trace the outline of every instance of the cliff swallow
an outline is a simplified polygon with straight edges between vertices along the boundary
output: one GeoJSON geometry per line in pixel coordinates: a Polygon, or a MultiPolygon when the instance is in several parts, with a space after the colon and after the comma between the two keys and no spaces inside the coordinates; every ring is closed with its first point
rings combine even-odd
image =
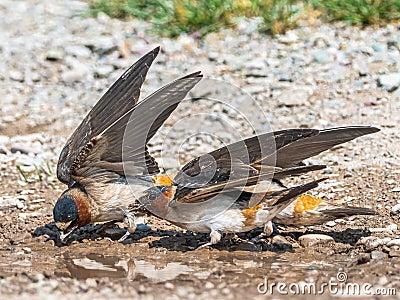
{"type": "Polygon", "coordinates": [[[319,225],[336,219],[348,217],[355,215],[374,215],[377,213],[373,210],[368,208],[336,205],[323,200],[323,199],[313,197],[309,195],[303,194],[294,201],[277,215],[273,220],[274,223],[282,225],[304,226],[319,225]]]}
{"type": "MultiPolygon", "coordinates": [[[[268,224],[278,216],[300,196],[310,189],[317,187],[319,182],[323,179],[292,187],[285,187],[280,181],[285,178],[298,175],[325,168],[325,165],[305,165],[302,161],[329,149],[334,146],[364,135],[379,132],[378,128],[361,126],[353,126],[321,130],[313,129],[292,129],[263,134],[232,144],[196,158],[191,161],[183,167],[168,185],[157,186],[147,189],[139,200],[150,212],[172,223],[190,231],[210,233],[211,241],[205,245],[211,245],[219,242],[221,238],[221,233],[233,233],[244,232],[257,227],[265,226],[268,231],[268,224]]],[[[325,215],[334,216],[343,216],[343,211],[338,210],[334,211],[325,210],[325,215]]],[[[370,214],[371,210],[359,208],[355,210],[347,210],[347,213],[361,213],[370,214]]],[[[310,209],[306,209],[306,213],[311,214],[310,209]]],[[[285,218],[290,222],[293,218],[285,218]]],[[[301,204],[299,199],[297,205],[301,204]]]]}
{"type": "Polygon", "coordinates": [[[140,90],[150,66],[159,52],[159,48],[156,48],[141,58],[124,73],[99,100],[68,140],[61,152],[57,167],[57,178],[68,186],[56,202],[53,212],[54,220],[58,228],[62,231],[61,240],[63,241],[78,228],[90,223],[100,223],[127,220],[129,224],[127,233],[124,237],[135,230],[135,210],[130,208],[135,206],[135,198],[131,188],[143,186],[148,187],[154,185],[156,179],[152,179],[159,171],[157,163],[153,157],[148,153],[146,144],[186,95],[203,76],[198,72],[188,75],[172,82],[158,90],[143,100],[138,102],[140,90]],[[124,140],[128,139],[131,143],[124,148],[123,144],[124,140]]]}

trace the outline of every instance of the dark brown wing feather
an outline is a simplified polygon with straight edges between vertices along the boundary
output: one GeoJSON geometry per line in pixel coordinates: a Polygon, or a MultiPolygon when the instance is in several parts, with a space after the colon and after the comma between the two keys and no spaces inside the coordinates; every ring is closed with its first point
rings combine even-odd
{"type": "MultiPolygon", "coordinates": [[[[317,135],[319,131],[314,129],[290,129],[287,130],[264,134],[252,137],[229,145],[218,149],[209,153],[196,158],[186,164],[174,178],[174,184],[181,187],[191,187],[196,185],[198,180],[203,181],[203,173],[210,172],[215,172],[215,175],[211,178],[210,183],[228,180],[234,167],[231,162],[241,161],[242,163],[258,170],[262,160],[264,165],[275,166],[275,156],[276,150],[296,141],[310,136],[317,135]],[[215,160],[212,171],[201,165],[201,162],[215,160]]],[[[199,182],[200,185],[205,183],[199,182]]]]}
{"type": "Polygon", "coordinates": [[[85,178],[94,176],[92,172],[108,172],[110,177],[118,175],[132,177],[130,176],[146,175],[159,172],[158,166],[154,158],[149,155],[146,146],[147,143],[153,136],[188,93],[202,77],[199,71],[176,80],[160,89],[140,102],[123,116],[100,134],[92,139],[84,149],[78,156],[79,159],[73,164],[74,168],[71,171],[73,179],[81,183],[85,178]]]}
{"type": "Polygon", "coordinates": [[[150,66],[159,52],[159,46],[140,59],[125,72],[111,87],[102,97],[91,110],[66,143],[60,155],[57,167],[57,176],[60,181],[66,184],[71,184],[73,181],[70,174],[71,167],[78,155],[91,139],[98,135],[102,132],[127,112],[134,107],[138,100],[140,93],[140,89],[144,81],[150,66]]]}
{"type": "MultiPolygon", "coordinates": [[[[324,165],[308,166],[302,165],[302,160],[318,154],[336,145],[346,142],[363,135],[380,131],[376,128],[358,126],[354,127],[334,128],[320,131],[296,129],[285,130],[253,137],[216,150],[193,160],[183,167],[174,179],[174,183],[177,187],[174,200],[178,202],[195,202],[207,200],[222,191],[227,192],[226,187],[237,185],[246,186],[257,184],[257,180],[280,179],[290,176],[294,176],[313,171],[323,169],[324,165]],[[248,160],[248,166],[261,173],[249,173],[240,180],[234,180],[230,179],[232,167],[231,163],[238,159],[248,160]],[[204,157],[208,159],[214,159],[214,165],[208,164],[210,170],[201,165],[200,160],[204,157]],[[214,172],[214,177],[207,175],[211,180],[207,183],[201,182],[205,176],[200,175],[214,172]],[[247,149],[249,153],[245,157],[242,149],[247,149]],[[272,176],[270,167],[275,167],[272,176]],[[269,144],[263,145],[266,140],[269,144]]],[[[250,202],[251,207],[259,203],[250,202]]]]}
{"type": "Polygon", "coordinates": [[[352,126],[348,127],[331,128],[319,131],[319,134],[295,141],[277,149],[276,156],[276,166],[281,167],[289,167],[297,165],[305,159],[312,157],[337,145],[344,143],[361,136],[368,134],[375,133],[380,131],[378,128],[365,126],[352,126]]]}

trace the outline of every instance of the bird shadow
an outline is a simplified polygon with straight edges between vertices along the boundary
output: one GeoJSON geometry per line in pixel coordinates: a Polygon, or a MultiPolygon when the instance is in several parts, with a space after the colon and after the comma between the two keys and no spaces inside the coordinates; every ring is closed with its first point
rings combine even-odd
{"type": "Polygon", "coordinates": [[[339,231],[327,231],[315,229],[308,229],[304,232],[305,231],[288,231],[279,233],[283,236],[286,236],[298,240],[300,236],[307,234],[321,234],[329,236],[333,238],[336,243],[347,244],[353,246],[357,243],[360,238],[364,237],[371,236],[371,232],[368,228],[362,229],[358,229],[346,228],[345,230],[339,231]]]}
{"type": "MultiPolygon", "coordinates": [[[[142,239],[152,237],[156,238],[148,242],[150,248],[162,248],[173,251],[185,252],[194,250],[209,242],[210,239],[209,234],[201,233],[195,233],[188,231],[167,230],[159,229],[152,230],[149,226],[142,224],[138,224],[137,230],[120,243],[125,244],[132,244],[140,242],[142,239]]],[[[61,242],[60,237],[60,233],[53,221],[43,226],[37,227],[32,234],[34,237],[45,236],[47,241],[52,240],[56,246],[61,247],[70,245],[75,242],[81,242],[85,240],[94,240],[107,238],[116,241],[124,235],[126,229],[120,227],[116,224],[112,224],[107,226],[103,224],[91,224],[83,227],[74,232],[66,242],[61,242]]],[[[218,244],[210,246],[209,248],[228,251],[253,251],[294,252],[290,243],[269,243],[265,240],[260,240],[254,243],[250,240],[262,233],[262,229],[256,229],[246,233],[240,233],[233,237],[224,235],[222,239],[218,244]]]]}
{"type": "MultiPolygon", "coordinates": [[[[297,241],[299,237],[305,234],[322,234],[330,236],[338,243],[347,244],[354,246],[361,237],[371,236],[371,232],[367,229],[354,229],[348,228],[342,231],[326,231],[310,229],[303,231],[288,231],[278,233],[289,241],[285,242],[280,241],[276,242],[272,242],[272,238],[260,238],[263,232],[262,228],[257,228],[251,231],[234,235],[224,235],[219,243],[208,247],[223,251],[246,251],[255,252],[268,251],[278,253],[295,252],[290,241],[297,241]]],[[[188,231],[167,230],[159,229],[152,230],[149,226],[142,224],[138,224],[137,230],[120,243],[125,244],[134,244],[145,238],[155,237],[148,242],[150,248],[163,248],[172,251],[186,252],[195,250],[210,241],[209,234],[201,233],[195,233],[188,231]]],[[[60,233],[54,222],[50,223],[36,228],[33,233],[33,237],[46,236],[46,241],[52,240],[56,246],[60,247],[67,246],[74,242],[81,242],[85,240],[95,240],[107,238],[116,241],[122,237],[127,230],[120,227],[116,224],[107,225],[101,224],[91,224],[79,229],[64,243],[60,241],[60,233]]],[[[277,234],[276,230],[273,236],[277,234]]]]}

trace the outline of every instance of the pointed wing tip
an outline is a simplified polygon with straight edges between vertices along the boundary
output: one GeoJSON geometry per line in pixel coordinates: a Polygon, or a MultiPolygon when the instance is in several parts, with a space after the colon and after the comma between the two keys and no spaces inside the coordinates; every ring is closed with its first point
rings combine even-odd
{"type": "Polygon", "coordinates": [[[381,131],[381,129],[376,127],[371,126],[370,128],[369,126],[369,129],[370,133],[376,133],[381,131]]]}
{"type": "Polygon", "coordinates": [[[203,74],[201,74],[201,71],[197,71],[197,72],[192,73],[183,77],[182,79],[191,78],[202,78],[203,76],[203,74]]]}
{"type": "Polygon", "coordinates": [[[159,46],[155,47],[152,51],[149,52],[151,53],[155,56],[157,56],[159,53],[161,48],[159,47],[161,46],[159,46]]]}

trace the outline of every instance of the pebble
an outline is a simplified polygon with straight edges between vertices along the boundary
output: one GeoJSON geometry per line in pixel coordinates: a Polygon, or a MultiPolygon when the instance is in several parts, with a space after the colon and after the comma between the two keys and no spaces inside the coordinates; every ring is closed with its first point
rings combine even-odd
{"type": "Polygon", "coordinates": [[[371,258],[374,259],[383,259],[387,257],[387,254],[381,251],[372,251],[371,254],[371,258]]]}
{"type": "Polygon", "coordinates": [[[40,152],[40,148],[23,143],[15,143],[11,145],[10,151],[13,153],[19,152],[23,154],[28,154],[30,153],[37,154],[40,152]]]}
{"type": "Polygon", "coordinates": [[[394,239],[390,241],[386,244],[387,247],[391,247],[396,246],[400,247],[400,239],[394,239]]]}
{"type": "Polygon", "coordinates": [[[394,224],[390,224],[386,227],[388,231],[397,231],[398,227],[398,225],[393,223],[394,224]]]}
{"type": "Polygon", "coordinates": [[[82,81],[86,79],[89,73],[89,69],[83,64],[76,61],[75,61],[72,69],[64,71],[61,75],[62,80],[67,83],[79,82],[82,81]]]}
{"type": "Polygon", "coordinates": [[[363,237],[356,243],[359,244],[364,245],[366,251],[370,251],[375,249],[384,244],[384,241],[377,237],[369,236],[367,237],[363,237]]]}
{"type": "Polygon", "coordinates": [[[307,234],[300,237],[299,240],[300,245],[304,247],[308,247],[318,245],[324,245],[335,242],[334,241],[334,240],[331,236],[320,234],[307,234]]]}
{"type": "Polygon", "coordinates": [[[216,286],[211,282],[206,282],[204,286],[205,289],[212,289],[216,286]]]}
{"type": "Polygon", "coordinates": [[[94,73],[96,77],[101,78],[105,78],[109,77],[110,74],[114,71],[114,67],[110,65],[105,65],[97,67],[94,73]]]}
{"type": "Polygon", "coordinates": [[[171,290],[173,290],[175,287],[172,283],[168,282],[166,283],[165,284],[165,288],[171,290]]]}
{"type": "Polygon", "coordinates": [[[399,203],[395,205],[394,205],[391,210],[391,214],[395,215],[396,214],[400,213],[400,203],[399,203]]]}
{"type": "Polygon", "coordinates": [[[9,74],[10,78],[11,79],[15,81],[22,82],[24,81],[24,77],[23,73],[17,70],[11,70],[9,74]]]}
{"type": "Polygon", "coordinates": [[[400,257],[400,250],[391,249],[389,253],[389,257],[400,257]]]}
{"type": "Polygon", "coordinates": [[[28,254],[32,252],[31,248],[27,247],[23,247],[22,249],[26,255],[27,254],[28,254]]]}
{"type": "Polygon", "coordinates": [[[64,51],[63,51],[59,49],[50,49],[46,54],[46,59],[51,61],[55,61],[60,60],[64,58],[64,51]]]}
{"type": "Polygon", "coordinates": [[[388,74],[380,75],[377,80],[378,81],[378,85],[382,87],[382,88],[391,92],[397,89],[400,85],[400,72],[398,73],[392,73],[388,74]]]}
{"type": "Polygon", "coordinates": [[[325,225],[329,227],[333,227],[337,224],[336,223],[335,221],[328,221],[328,223],[327,221],[325,225]]]}

